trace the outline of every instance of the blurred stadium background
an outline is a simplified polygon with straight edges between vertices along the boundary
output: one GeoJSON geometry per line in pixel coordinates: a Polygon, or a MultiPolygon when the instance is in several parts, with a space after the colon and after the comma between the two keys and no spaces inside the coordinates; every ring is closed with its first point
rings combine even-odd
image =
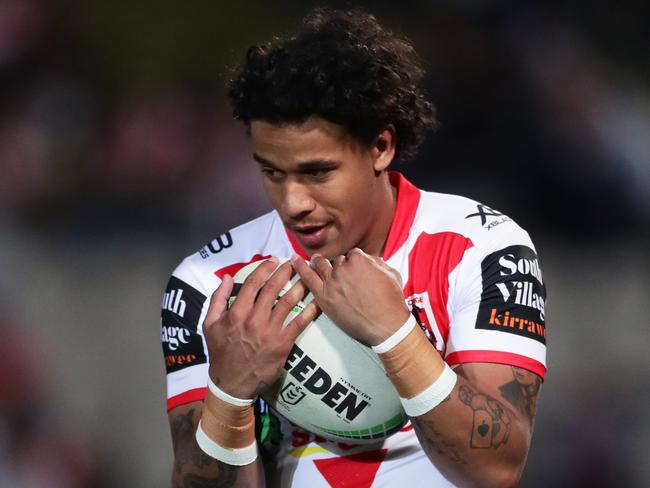
{"type": "MultiPolygon", "coordinates": [[[[138,1],[0,0],[0,441],[0,488],[168,487],[172,447],[166,422],[163,366],[158,319],[162,291],[171,270],[184,257],[221,232],[268,209],[242,127],[231,121],[223,87],[229,69],[252,43],[292,27],[312,3],[294,0],[233,2],[153,0],[138,1]]],[[[645,1],[611,2],[432,0],[365,3],[384,23],[412,38],[428,65],[427,87],[443,126],[425,145],[417,159],[399,169],[423,188],[471,196],[510,215],[529,230],[538,247],[548,287],[549,373],[542,394],[533,444],[522,487],[650,486],[650,470],[645,441],[650,438],[649,397],[650,237],[650,3],[645,1]]]]}

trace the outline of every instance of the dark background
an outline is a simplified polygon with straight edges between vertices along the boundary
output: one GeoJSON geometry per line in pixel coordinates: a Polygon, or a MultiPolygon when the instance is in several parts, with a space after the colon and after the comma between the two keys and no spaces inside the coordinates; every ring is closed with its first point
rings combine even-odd
{"type": "MultiPolygon", "coordinates": [[[[291,28],[308,11],[311,1],[242,2],[149,0],[138,1],[0,0],[0,415],[0,487],[168,486],[172,452],[165,415],[164,373],[158,326],[161,295],[169,273],[183,257],[220,233],[269,209],[243,128],[231,120],[223,83],[250,44],[291,28]]],[[[645,441],[650,433],[648,416],[650,367],[648,360],[650,171],[650,2],[592,2],[440,0],[365,3],[382,22],[410,37],[427,64],[426,89],[437,108],[442,127],[426,141],[417,159],[398,168],[423,189],[467,195],[511,216],[530,232],[537,246],[548,287],[549,372],[541,395],[536,430],[522,486],[646,486],[650,484],[645,441]]],[[[335,6],[364,4],[329,2],[335,6]]]]}

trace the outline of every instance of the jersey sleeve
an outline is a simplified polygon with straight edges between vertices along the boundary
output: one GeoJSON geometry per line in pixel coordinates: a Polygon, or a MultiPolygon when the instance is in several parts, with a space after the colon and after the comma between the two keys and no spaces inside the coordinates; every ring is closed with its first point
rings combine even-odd
{"type": "Polygon", "coordinates": [[[162,346],[166,369],[167,387],[167,411],[190,402],[204,399],[208,377],[208,365],[207,350],[203,336],[202,323],[206,313],[210,295],[195,274],[190,256],[182,262],[172,274],[163,295],[161,317],[160,321],[162,346]]]}
{"type": "Polygon", "coordinates": [[[475,246],[470,249],[454,273],[454,279],[450,281],[450,298],[449,305],[450,326],[444,359],[451,365],[472,362],[484,362],[504,364],[524,368],[537,374],[543,379],[546,372],[546,333],[545,314],[546,290],[536,250],[527,233],[513,222],[505,228],[490,229],[473,239],[475,246]]]}

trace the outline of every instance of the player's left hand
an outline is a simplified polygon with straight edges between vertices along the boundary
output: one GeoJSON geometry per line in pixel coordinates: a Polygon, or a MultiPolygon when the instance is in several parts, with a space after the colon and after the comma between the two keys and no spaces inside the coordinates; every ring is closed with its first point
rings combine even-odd
{"type": "Polygon", "coordinates": [[[310,289],[322,311],[350,336],[368,345],[377,345],[394,333],[407,319],[410,313],[403,297],[401,278],[398,272],[386,264],[382,259],[367,254],[360,249],[354,248],[344,256],[338,256],[332,263],[317,253],[311,256],[312,269],[299,255],[292,258],[293,267],[300,276],[303,283],[310,289]]]}

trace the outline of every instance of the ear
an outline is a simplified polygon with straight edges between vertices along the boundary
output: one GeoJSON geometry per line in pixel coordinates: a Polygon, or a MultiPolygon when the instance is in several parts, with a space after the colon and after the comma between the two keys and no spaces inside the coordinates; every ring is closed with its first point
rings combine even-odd
{"type": "Polygon", "coordinates": [[[371,149],[371,153],[373,158],[373,167],[376,172],[380,172],[386,169],[390,164],[395,156],[396,140],[396,132],[395,127],[391,124],[389,124],[378,134],[373,142],[371,149]]]}

